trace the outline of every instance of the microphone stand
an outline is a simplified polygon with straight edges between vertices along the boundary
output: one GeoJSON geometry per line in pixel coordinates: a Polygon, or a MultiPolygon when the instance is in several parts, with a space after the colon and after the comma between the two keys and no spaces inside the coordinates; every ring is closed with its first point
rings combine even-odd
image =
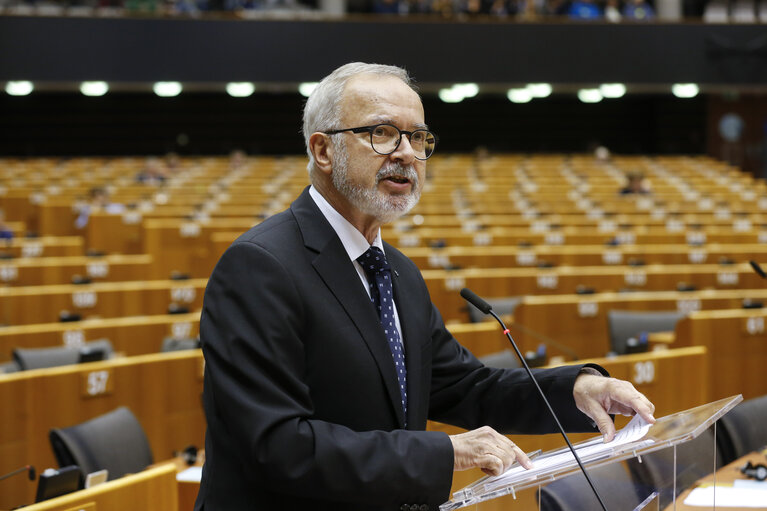
{"type": "Polygon", "coordinates": [[[577,463],[600,504],[603,511],[608,511],[606,506],[597,490],[569,439],[557,416],[539,385],[532,372],[502,319],[493,311],[491,306],[474,293],[465,287],[461,292],[462,297],[468,301],[482,312],[486,314],[490,314],[502,327],[503,331],[513,348],[521,362],[529,377],[532,381],[547,407],[561,434],[565,440],[577,463]]]}
{"type": "Polygon", "coordinates": [[[34,466],[28,465],[17,469],[11,472],[1,475],[0,476],[0,481],[13,476],[22,472],[27,471],[29,472],[28,476],[31,481],[35,480],[36,476],[34,466]]]}

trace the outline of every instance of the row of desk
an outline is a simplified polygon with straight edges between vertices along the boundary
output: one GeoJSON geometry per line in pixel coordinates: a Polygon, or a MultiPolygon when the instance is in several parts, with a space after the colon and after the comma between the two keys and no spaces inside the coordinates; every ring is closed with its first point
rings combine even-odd
{"type": "MultiPolygon", "coordinates": [[[[31,463],[39,469],[55,465],[47,434],[49,429],[78,423],[122,405],[130,407],[145,429],[156,460],[168,459],[189,444],[201,446],[205,426],[201,403],[203,360],[199,349],[188,352],[150,355],[0,376],[0,400],[4,405],[0,414],[0,474],[31,463]]],[[[634,382],[635,386],[655,401],[659,415],[687,408],[706,401],[705,370],[708,356],[705,347],[692,347],[684,349],[592,360],[607,368],[614,376],[634,382]]],[[[0,483],[5,485],[0,492],[0,509],[9,509],[14,506],[32,501],[34,488],[30,485],[0,483]]],[[[515,441],[526,449],[559,447],[563,441],[554,435],[515,437],[515,441]]],[[[432,422],[430,429],[451,432],[449,427],[432,422]]],[[[454,483],[456,489],[464,484],[460,474],[454,483]]],[[[125,507],[109,507],[110,511],[119,511],[125,507]]],[[[150,506],[141,509],[162,509],[150,506]]]]}

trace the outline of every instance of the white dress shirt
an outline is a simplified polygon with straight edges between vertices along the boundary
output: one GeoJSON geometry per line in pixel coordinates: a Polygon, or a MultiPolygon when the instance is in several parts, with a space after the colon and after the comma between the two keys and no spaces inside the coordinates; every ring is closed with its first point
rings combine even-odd
{"type": "MultiPolygon", "coordinates": [[[[361,265],[357,262],[357,258],[366,252],[371,246],[361,232],[332,207],[327,201],[312,185],[309,191],[310,195],[339,238],[357,272],[366,293],[370,296],[369,283],[365,272],[361,265]]],[[[404,349],[404,339],[396,304],[394,304],[394,314],[396,327],[400,335],[400,339],[404,349]]],[[[379,228],[377,235],[372,244],[385,253],[379,228]]]]}

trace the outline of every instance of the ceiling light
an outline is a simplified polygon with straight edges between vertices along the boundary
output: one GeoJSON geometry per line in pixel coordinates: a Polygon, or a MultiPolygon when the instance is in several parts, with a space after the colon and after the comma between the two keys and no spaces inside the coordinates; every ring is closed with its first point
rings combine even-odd
{"type": "Polygon", "coordinates": [[[154,84],[153,89],[155,94],[161,97],[173,97],[177,96],[181,93],[182,89],[182,85],[178,82],[174,82],[158,82],[154,84]]]}
{"type": "Polygon", "coordinates": [[[86,81],[81,83],[80,88],[81,93],[86,96],[93,97],[97,97],[105,95],[108,91],[109,87],[107,83],[103,81],[86,81]]]}
{"type": "Polygon", "coordinates": [[[692,98],[698,95],[699,91],[699,87],[693,83],[688,83],[686,84],[676,84],[672,85],[672,91],[673,95],[679,98],[692,98]]]}
{"type": "Polygon", "coordinates": [[[596,103],[600,102],[603,98],[603,96],[599,89],[580,89],[577,94],[579,100],[585,103],[596,103]]]}
{"type": "Polygon", "coordinates": [[[28,81],[9,81],[6,85],[5,90],[7,94],[14,96],[25,96],[30,94],[34,89],[32,82],[28,81]]]}
{"type": "Polygon", "coordinates": [[[507,92],[507,97],[511,102],[516,103],[527,103],[531,101],[533,97],[533,95],[529,88],[518,88],[516,89],[509,89],[507,92]]]}
{"type": "Polygon", "coordinates": [[[446,103],[457,103],[461,102],[464,98],[463,94],[455,89],[456,88],[446,88],[440,89],[438,95],[441,100],[446,103]]]}
{"type": "Polygon", "coordinates": [[[619,98],[624,96],[626,92],[626,85],[619,83],[612,83],[608,84],[602,84],[599,89],[603,97],[612,99],[619,98]]]}
{"type": "Polygon", "coordinates": [[[233,97],[247,97],[253,94],[255,90],[255,84],[248,82],[231,82],[226,85],[226,90],[229,95],[233,97]]]}
{"type": "Polygon", "coordinates": [[[305,97],[309,97],[318,84],[318,82],[305,82],[298,85],[300,86],[298,88],[300,94],[305,97]]]}
{"type": "Polygon", "coordinates": [[[469,98],[474,97],[478,94],[479,90],[479,86],[475,83],[465,83],[461,84],[457,84],[453,85],[452,89],[463,96],[463,98],[469,98]]]}
{"type": "Polygon", "coordinates": [[[547,83],[532,83],[528,84],[526,88],[534,98],[544,98],[549,96],[552,92],[552,86],[547,83]]]}

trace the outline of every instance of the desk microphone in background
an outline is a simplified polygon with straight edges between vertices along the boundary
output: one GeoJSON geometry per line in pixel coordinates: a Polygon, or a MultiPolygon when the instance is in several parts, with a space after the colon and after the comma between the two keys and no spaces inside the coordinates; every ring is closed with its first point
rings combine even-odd
{"type": "Polygon", "coordinates": [[[513,329],[517,329],[523,333],[535,339],[542,341],[547,345],[555,348],[561,351],[571,358],[574,361],[579,359],[577,353],[572,349],[556,341],[550,337],[529,328],[517,322],[514,322],[509,326],[513,329]]]}
{"type": "Polygon", "coordinates": [[[30,465],[25,466],[17,469],[13,471],[6,474],[0,476],[0,481],[28,470],[28,477],[30,481],[34,481],[36,478],[36,471],[34,466],[30,465]]]}
{"type": "Polygon", "coordinates": [[[467,288],[463,288],[460,293],[463,298],[480,311],[485,314],[489,314],[495,318],[503,328],[503,332],[507,337],[520,361],[547,407],[559,430],[566,442],[575,459],[603,510],[608,511],[603,501],[581,461],[559,420],[557,416],[535,378],[525,359],[522,355],[517,345],[503,321],[492,309],[491,305],[467,288]]]}
{"type": "Polygon", "coordinates": [[[767,279],[767,274],[761,267],[758,263],[752,260],[749,262],[751,266],[758,275],[763,279],[767,279]]]}

